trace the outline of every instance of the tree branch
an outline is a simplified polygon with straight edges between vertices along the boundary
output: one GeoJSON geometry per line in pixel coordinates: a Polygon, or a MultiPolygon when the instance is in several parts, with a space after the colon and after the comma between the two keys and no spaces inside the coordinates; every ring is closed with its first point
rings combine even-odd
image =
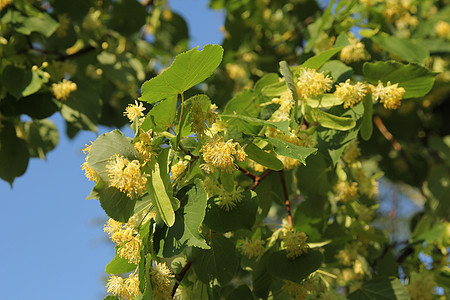
{"type": "Polygon", "coordinates": [[[287,190],[286,182],[284,172],[282,169],[280,172],[279,170],[280,177],[284,195],[285,205],[288,216],[288,220],[291,227],[293,227],[293,222],[292,217],[290,204],[288,191],[287,190]]]}
{"type": "Polygon", "coordinates": [[[271,169],[267,169],[266,171],[259,176],[256,176],[252,185],[249,189],[250,190],[255,190],[256,188],[260,183],[260,182],[273,172],[273,170],[271,169]]]}
{"type": "Polygon", "coordinates": [[[177,281],[174,285],[171,296],[173,298],[179,285],[179,284],[183,279],[185,275],[191,266],[192,262],[192,261],[189,260],[180,272],[180,273],[175,276],[175,277],[177,281]]]}

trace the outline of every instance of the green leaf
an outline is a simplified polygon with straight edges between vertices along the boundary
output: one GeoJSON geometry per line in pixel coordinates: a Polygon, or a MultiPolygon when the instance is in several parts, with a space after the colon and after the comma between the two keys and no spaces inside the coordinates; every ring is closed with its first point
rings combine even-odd
{"type": "Polygon", "coordinates": [[[175,214],[175,222],[173,226],[167,229],[167,227],[157,227],[153,241],[155,250],[160,256],[167,257],[172,257],[182,252],[188,246],[192,246],[204,249],[210,249],[210,246],[205,242],[204,238],[200,235],[199,230],[204,218],[206,209],[207,197],[200,180],[196,179],[194,185],[187,186],[181,189],[177,195],[182,204],[180,208],[175,214]]]}
{"type": "Polygon", "coordinates": [[[226,298],[226,300],[233,300],[237,299],[244,300],[254,300],[253,294],[252,292],[247,285],[242,285],[232,290],[234,291],[232,291],[226,298]]]}
{"type": "Polygon", "coordinates": [[[105,271],[108,274],[121,274],[130,272],[136,269],[138,265],[130,263],[129,264],[128,260],[117,255],[116,255],[111,262],[107,264],[105,271]]]}
{"type": "Polygon", "coordinates": [[[315,97],[310,97],[305,100],[306,104],[313,108],[328,108],[342,104],[344,102],[343,99],[339,98],[332,94],[322,94],[324,95],[319,95],[315,97]]]}
{"type": "Polygon", "coordinates": [[[14,30],[25,35],[29,35],[33,32],[37,32],[42,34],[47,38],[51,36],[56,30],[59,26],[59,23],[52,19],[49,14],[41,12],[36,13],[32,13],[29,17],[23,15],[19,12],[14,10],[8,10],[4,17],[1,20],[7,24],[14,24],[14,30]]]}
{"type": "Polygon", "coordinates": [[[342,45],[341,47],[333,48],[325,51],[315,56],[310,58],[301,65],[301,67],[306,68],[314,69],[318,69],[323,65],[337,53],[343,49],[344,48],[342,45]]]}
{"type": "Polygon", "coordinates": [[[318,195],[326,195],[332,188],[336,179],[336,175],[333,168],[332,168],[324,155],[319,152],[315,155],[311,156],[307,159],[307,163],[306,166],[300,166],[297,171],[297,180],[299,189],[302,194],[311,195],[317,194],[318,195]]]}
{"type": "Polygon", "coordinates": [[[97,191],[99,199],[101,206],[107,215],[111,218],[122,223],[126,223],[131,216],[132,216],[134,212],[134,208],[136,201],[131,199],[115,187],[109,187],[97,191]]]}
{"type": "Polygon", "coordinates": [[[147,132],[150,129],[157,132],[160,131],[164,131],[171,126],[175,118],[177,101],[177,97],[178,96],[174,95],[169,97],[166,101],[162,101],[155,105],[149,112],[142,123],[140,128],[147,132]]]}
{"type": "Polygon", "coordinates": [[[45,154],[51,150],[55,148],[58,143],[59,137],[58,131],[54,123],[47,119],[42,120],[37,120],[32,122],[28,122],[24,123],[24,131],[28,141],[29,151],[31,157],[40,157],[41,159],[45,159],[45,154]]]}
{"type": "Polygon", "coordinates": [[[294,144],[285,141],[270,137],[267,137],[268,141],[273,145],[274,149],[274,150],[277,154],[289,157],[298,160],[304,164],[306,163],[305,160],[308,156],[318,151],[317,150],[316,148],[309,148],[298,146],[294,144]]]}
{"type": "Polygon", "coordinates": [[[410,298],[407,290],[398,278],[391,279],[387,278],[376,278],[371,280],[364,283],[361,288],[349,295],[348,299],[351,300],[409,300],[410,298]]]}
{"type": "Polygon", "coordinates": [[[118,130],[115,130],[101,135],[96,139],[92,145],[89,153],[88,166],[94,170],[105,183],[109,183],[109,178],[106,166],[109,160],[113,155],[117,154],[129,159],[130,161],[139,159],[139,155],[138,153],[131,143],[131,138],[126,137],[123,133],[118,130]]]}
{"type": "MultiPolygon", "coordinates": [[[[273,84],[280,83],[278,74],[274,73],[269,73],[265,75],[255,83],[254,90],[256,92],[262,92],[264,95],[263,91],[266,87],[270,86],[273,84]]],[[[287,86],[283,84],[284,88],[285,87],[287,86]]]]}
{"type": "Polygon", "coordinates": [[[321,72],[330,72],[331,77],[332,77],[334,82],[343,82],[347,79],[351,78],[351,77],[353,73],[353,69],[345,64],[338,60],[331,60],[322,65],[322,67],[318,70],[321,72]]]}
{"type": "Polygon", "coordinates": [[[244,193],[244,197],[234,208],[229,211],[227,211],[219,206],[215,201],[215,197],[209,198],[208,205],[204,222],[207,226],[213,230],[220,232],[226,232],[241,229],[251,229],[255,221],[259,201],[255,192],[246,190],[244,193]]]}
{"type": "Polygon", "coordinates": [[[145,7],[139,1],[135,0],[120,0],[112,2],[112,10],[110,13],[110,18],[108,22],[108,26],[112,29],[124,35],[130,35],[138,31],[141,27],[145,25],[147,14],[145,7]]]}
{"type": "Polygon", "coordinates": [[[41,88],[42,84],[49,80],[44,76],[40,76],[40,72],[30,70],[26,70],[10,65],[5,67],[2,73],[2,79],[3,87],[12,95],[17,98],[25,97],[32,94],[36,92],[41,88]]]}
{"type": "Polygon", "coordinates": [[[414,62],[416,63],[423,64],[425,59],[429,56],[429,53],[425,47],[421,45],[418,41],[411,39],[403,39],[392,36],[385,34],[380,34],[373,37],[372,36],[372,40],[381,46],[381,48],[393,54],[400,59],[410,62],[414,62]]]}
{"type": "Polygon", "coordinates": [[[426,95],[431,89],[433,87],[435,74],[429,71],[425,68],[416,64],[409,64],[405,65],[401,63],[393,61],[386,62],[365,63],[363,67],[364,76],[365,76],[367,80],[373,84],[377,84],[380,79],[385,84],[389,81],[393,84],[398,83],[399,87],[403,87],[405,90],[403,97],[404,99],[421,97],[426,95]]]}
{"type": "Polygon", "coordinates": [[[354,118],[336,116],[318,109],[312,109],[311,111],[313,119],[318,122],[321,126],[326,128],[340,130],[344,131],[349,130],[355,127],[357,123],[352,119],[354,118]]]}
{"type": "Polygon", "coordinates": [[[361,136],[365,141],[369,140],[372,134],[373,130],[373,123],[372,119],[373,111],[373,104],[372,97],[371,93],[369,93],[364,97],[363,101],[364,109],[364,114],[363,116],[360,130],[361,136]]]}
{"type": "Polygon", "coordinates": [[[220,45],[205,45],[202,51],[197,51],[198,47],[177,56],[171,66],[157,76],[144,83],[141,88],[142,94],[140,100],[150,103],[155,103],[160,100],[162,100],[174,95],[180,94],[209,77],[212,73],[219,65],[222,59],[223,49],[220,45]]]}
{"type": "Polygon", "coordinates": [[[251,125],[256,125],[261,126],[265,125],[279,130],[286,134],[289,133],[289,123],[287,120],[285,121],[276,122],[264,120],[259,119],[242,115],[232,115],[222,114],[221,117],[225,119],[238,119],[247,123],[251,125]]]}
{"type": "Polygon", "coordinates": [[[278,97],[289,90],[289,89],[285,82],[283,81],[277,81],[277,82],[263,87],[261,91],[261,92],[264,96],[271,97],[278,97]]]}
{"type": "Polygon", "coordinates": [[[86,84],[82,83],[77,83],[78,87],[76,91],[71,93],[68,98],[62,103],[61,114],[65,120],[77,128],[84,130],[97,131],[97,124],[101,113],[102,105],[102,101],[96,91],[94,90],[86,84]]]}
{"type": "Polygon", "coordinates": [[[440,216],[447,219],[450,215],[450,203],[448,200],[448,196],[450,193],[450,172],[446,166],[442,164],[439,164],[432,167],[429,172],[430,172],[424,185],[424,191],[427,198],[427,202],[426,204],[429,208],[435,215],[440,216]]]}
{"type": "Polygon", "coordinates": [[[244,148],[244,149],[249,158],[262,165],[270,169],[278,171],[283,169],[284,166],[282,162],[278,159],[273,151],[269,152],[269,153],[264,150],[264,148],[261,148],[253,142],[249,144],[244,148]]]}
{"type": "Polygon", "coordinates": [[[12,185],[15,178],[24,174],[27,168],[29,159],[29,154],[27,144],[24,140],[21,139],[16,136],[16,131],[14,127],[11,123],[7,122],[2,122],[3,127],[0,132],[0,178],[8,182],[12,185]]]}
{"type": "Polygon", "coordinates": [[[170,227],[174,224],[175,220],[175,212],[165,186],[163,180],[161,176],[161,167],[156,159],[152,158],[151,164],[150,175],[150,180],[147,181],[146,187],[153,202],[157,208],[161,218],[168,227],[170,227]]]}
{"type": "Polygon", "coordinates": [[[219,234],[214,234],[211,243],[211,249],[207,250],[195,248],[192,249],[192,264],[198,278],[203,282],[207,284],[216,279],[218,280],[221,285],[224,285],[232,279],[238,266],[238,262],[234,243],[229,239],[219,234]]]}
{"type": "Polygon", "coordinates": [[[286,257],[286,251],[284,250],[275,252],[270,255],[267,267],[268,270],[272,275],[281,279],[288,280],[295,282],[300,282],[307,277],[312,273],[318,269],[322,265],[323,257],[321,252],[317,250],[309,249],[307,253],[304,253],[300,256],[295,259],[290,259],[286,257]]]}
{"type": "Polygon", "coordinates": [[[285,80],[288,87],[292,94],[294,102],[297,103],[298,98],[297,89],[296,85],[294,81],[293,75],[286,61],[281,61],[280,64],[280,72],[283,76],[285,80]]]}

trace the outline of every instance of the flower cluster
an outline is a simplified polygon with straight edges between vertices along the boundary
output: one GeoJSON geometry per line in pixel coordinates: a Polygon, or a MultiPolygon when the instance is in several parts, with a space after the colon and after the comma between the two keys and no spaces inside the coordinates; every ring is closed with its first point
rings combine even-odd
{"type": "Polygon", "coordinates": [[[284,247],[286,250],[287,254],[287,258],[294,259],[298,257],[303,253],[307,253],[309,247],[306,241],[308,237],[307,236],[304,232],[297,232],[294,230],[289,230],[284,233],[282,240],[284,247]]]}
{"type": "Polygon", "coordinates": [[[178,162],[171,167],[171,174],[172,172],[170,179],[173,180],[177,179],[187,168],[188,164],[189,164],[188,161],[183,160],[179,160],[178,162]]]}
{"type": "Polygon", "coordinates": [[[434,274],[430,272],[426,272],[423,274],[413,274],[412,280],[407,287],[408,291],[410,295],[413,300],[419,299],[424,300],[429,300],[434,299],[433,295],[433,291],[436,285],[437,285],[435,281],[434,274]]]}
{"type": "Polygon", "coordinates": [[[130,274],[128,278],[125,279],[119,276],[114,276],[116,275],[111,276],[107,283],[106,288],[107,286],[107,292],[117,296],[119,296],[125,299],[130,300],[137,296],[141,293],[139,289],[139,280],[138,275],[134,274],[130,274]]]}
{"type": "Polygon", "coordinates": [[[262,257],[265,251],[264,243],[266,243],[262,240],[256,239],[250,239],[250,241],[247,237],[245,240],[239,240],[242,244],[238,247],[242,254],[246,256],[250,259],[254,257],[258,260],[262,257]]]}
{"type": "Polygon", "coordinates": [[[151,129],[145,132],[141,130],[139,135],[136,139],[136,141],[134,145],[135,149],[139,152],[140,156],[144,163],[145,163],[151,160],[152,152],[152,146],[151,144],[153,140],[152,134],[152,130],[151,129]]]}
{"type": "Polygon", "coordinates": [[[380,80],[376,87],[372,87],[372,93],[374,98],[379,100],[380,103],[383,103],[386,109],[397,109],[400,105],[404,92],[405,94],[405,89],[401,87],[398,87],[398,83],[393,85],[388,81],[385,88],[380,80]]]}
{"type": "Polygon", "coordinates": [[[293,299],[300,300],[307,299],[308,296],[307,291],[301,284],[293,282],[293,281],[286,280],[285,282],[284,280],[284,285],[282,286],[282,290],[286,293],[294,297],[293,298],[293,299]]]}
{"type": "Polygon", "coordinates": [[[89,167],[88,162],[89,156],[89,152],[91,148],[92,144],[92,142],[91,141],[91,145],[85,145],[86,147],[82,150],[85,155],[86,155],[85,160],[85,161],[82,165],[82,170],[86,171],[85,172],[85,175],[89,181],[97,182],[98,180],[98,175],[96,171],[89,167]]]}
{"type": "Polygon", "coordinates": [[[234,163],[236,158],[239,161],[244,161],[247,155],[239,144],[231,139],[225,142],[223,141],[223,137],[216,137],[203,145],[200,151],[205,162],[201,167],[207,173],[213,172],[218,169],[227,172],[231,172],[236,168],[234,163]]]}
{"type": "Polygon", "coordinates": [[[346,203],[348,202],[356,199],[358,195],[358,184],[355,182],[350,183],[346,181],[339,181],[334,187],[335,194],[337,200],[346,203]]]}
{"type": "Polygon", "coordinates": [[[348,63],[357,62],[369,59],[370,57],[369,53],[365,50],[365,46],[364,45],[359,39],[355,37],[350,32],[348,39],[350,43],[350,44],[346,46],[341,50],[340,55],[340,60],[344,62],[344,63],[348,63]]]}
{"type": "Polygon", "coordinates": [[[122,114],[125,116],[129,119],[130,122],[134,122],[135,119],[138,118],[138,121],[141,122],[143,121],[144,117],[143,111],[147,110],[145,109],[147,108],[143,107],[143,103],[142,102],[138,103],[135,99],[135,104],[129,104],[126,108],[124,113],[122,114]]]}
{"type": "Polygon", "coordinates": [[[191,129],[195,132],[202,136],[203,136],[205,129],[205,124],[211,124],[215,123],[217,115],[216,109],[218,107],[214,104],[207,106],[206,112],[205,110],[204,112],[205,102],[200,100],[194,100],[192,106],[190,115],[191,129]]]}
{"type": "Polygon", "coordinates": [[[342,155],[342,159],[348,164],[351,164],[356,162],[357,158],[361,156],[361,151],[359,147],[358,146],[358,141],[356,140],[354,140],[351,142],[346,146],[342,155]]]}
{"type": "Polygon", "coordinates": [[[153,291],[160,299],[171,299],[171,294],[172,290],[171,283],[174,276],[170,269],[169,269],[165,263],[161,263],[155,262],[155,265],[151,267],[150,274],[150,278],[153,291]]]}
{"type": "Polygon", "coordinates": [[[127,194],[128,198],[134,199],[140,196],[144,193],[145,189],[145,185],[147,181],[147,177],[143,174],[141,174],[139,161],[137,160],[130,161],[126,158],[115,153],[110,159],[106,167],[110,181],[110,185],[117,188],[121,191],[127,194]]]}
{"type": "Polygon", "coordinates": [[[350,79],[346,79],[345,83],[341,83],[336,87],[336,91],[334,93],[335,96],[343,99],[344,103],[344,108],[350,108],[361,101],[366,94],[367,93],[365,85],[363,83],[359,82],[353,85],[350,83],[350,79]]]}
{"type": "Polygon", "coordinates": [[[297,78],[297,91],[299,98],[303,97],[304,98],[308,98],[312,96],[316,96],[324,93],[330,90],[332,86],[332,78],[328,75],[325,76],[321,71],[320,73],[313,69],[305,68],[301,68],[298,73],[297,78]]]}
{"type": "Polygon", "coordinates": [[[127,259],[129,263],[133,263],[135,264],[139,263],[140,257],[140,251],[142,242],[140,236],[136,230],[136,223],[137,217],[135,214],[125,225],[110,218],[104,228],[104,231],[107,232],[111,240],[118,245],[117,254],[121,257],[127,259]]]}
{"type": "Polygon", "coordinates": [[[59,100],[65,100],[69,97],[70,93],[76,91],[77,87],[76,83],[73,82],[65,79],[62,80],[64,81],[57,83],[53,83],[52,86],[52,90],[55,97],[59,100]]]}
{"type": "Polygon", "coordinates": [[[437,22],[434,27],[434,30],[439,37],[444,38],[450,35],[450,23],[441,20],[437,22]]]}

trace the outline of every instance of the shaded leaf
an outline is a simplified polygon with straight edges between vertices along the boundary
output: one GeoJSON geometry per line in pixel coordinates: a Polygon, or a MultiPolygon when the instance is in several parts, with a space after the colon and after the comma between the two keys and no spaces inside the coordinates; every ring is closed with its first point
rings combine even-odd
{"type": "Polygon", "coordinates": [[[218,234],[214,234],[211,241],[211,250],[206,250],[195,248],[192,249],[192,264],[196,273],[198,278],[205,283],[208,284],[215,279],[217,279],[221,285],[228,283],[233,277],[238,266],[238,261],[236,256],[235,245],[231,240],[218,234]]]}
{"type": "Polygon", "coordinates": [[[286,251],[284,250],[275,252],[270,255],[267,267],[268,270],[272,275],[281,279],[288,280],[295,282],[300,282],[307,277],[321,266],[323,260],[323,256],[321,252],[317,250],[309,249],[307,253],[304,253],[300,256],[295,259],[290,259],[286,257],[286,251]]]}
{"type": "Polygon", "coordinates": [[[385,34],[380,34],[372,37],[372,39],[375,42],[382,48],[387,51],[395,55],[399,58],[406,61],[418,63],[423,64],[425,59],[430,55],[426,48],[421,45],[418,41],[411,39],[403,39],[385,34]]]}
{"type": "Polygon", "coordinates": [[[348,299],[351,300],[409,300],[410,298],[407,290],[398,278],[393,279],[385,278],[376,278],[371,280],[364,283],[361,288],[349,295],[348,299]]]}
{"type": "Polygon", "coordinates": [[[284,166],[282,162],[278,159],[273,151],[268,153],[268,152],[252,142],[252,143],[248,144],[244,149],[249,158],[262,165],[270,169],[276,170],[277,171],[282,170],[284,166]]]}
{"type": "Polygon", "coordinates": [[[26,142],[16,136],[16,131],[14,127],[11,123],[7,122],[2,122],[3,127],[0,132],[0,178],[12,184],[15,178],[22,175],[26,170],[28,165],[29,157],[28,147],[26,142]]]}
{"type": "Polygon", "coordinates": [[[122,223],[126,223],[131,216],[132,216],[134,212],[134,208],[136,201],[131,199],[115,187],[107,187],[98,191],[98,196],[101,206],[107,215],[111,218],[122,223]]]}

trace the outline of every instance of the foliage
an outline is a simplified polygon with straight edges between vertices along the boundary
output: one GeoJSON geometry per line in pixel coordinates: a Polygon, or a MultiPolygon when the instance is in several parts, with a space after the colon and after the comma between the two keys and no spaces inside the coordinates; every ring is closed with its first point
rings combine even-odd
{"type": "MultiPolygon", "coordinates": [[[[150,68],[149,60],[158,59],[165,67],[174,53],[184,51],[187,29],[172,30],[168,23],[185,24],[180,17],[169,13],[157,0],[146,7],[133,0],[90,3],[80,8],[52,0],[45,7],[18,0],[1,11],[4,41],[1,50],[11,56],[2,65],[1,129],[0,177],[10,182],[25,171],[29,155],[41,157],[55,146],[55,127],[43,119],[60,109],[72,137],[78,129],[95,130],[96,123],[119,126],[125,122],[118,118],[124,109],[135,135],[127,138],[118,129],[100,136],[85,151],[87,155],[83,168],[88,179],[96,183],[88,198],[97,200],[110,218],[104,229],[116,246],[116,256],[105,268],[111,276],[107,283],[108,299],[294,299],[435,299],[438,292],[450,293],[448,262],[450,209],[448,204],[450,153],[448,115],[450,15],[446,1],[332,1],[323,9],[314,1],[238,1],[210,0],[211,8],[226,10],[225,37],[222,45],[209,45],[183,52],[162,73],[150,68]],[[411,221],[409,236],[399,241],[383,223],[378,186],[381,176],[400,187],[424,207],[411,221]],[[97,80],[79,71],[74,75],[66,70],[59,78],[52,66],[55,61],[75,63],[79,69],[104,70],[97,80]],[[66,29],[70,44],[57,34],[65,17],[72,20],[66,29]],[[152,44],[142,40],[143,26],[155,33],[152,44]],[[125,107],[113,103],[131,103],[137,97],[137,82],[143,82],[139,101],[125,107]],[[35,118],[31,124],[20,121],[21,113],[35,118]],[[42,55],[48,56],[49,69],[41,63],[42,55]],[[58,54],[71,45],[74,53],[58,54]],[[150,19],[145,21],[144,10],[151,11],[150,19]],[[136,86],[124,90],[124,82],[136,86]]],[[[397,210],[392,209],[390,223],[395,223],[397,210]]]]}

